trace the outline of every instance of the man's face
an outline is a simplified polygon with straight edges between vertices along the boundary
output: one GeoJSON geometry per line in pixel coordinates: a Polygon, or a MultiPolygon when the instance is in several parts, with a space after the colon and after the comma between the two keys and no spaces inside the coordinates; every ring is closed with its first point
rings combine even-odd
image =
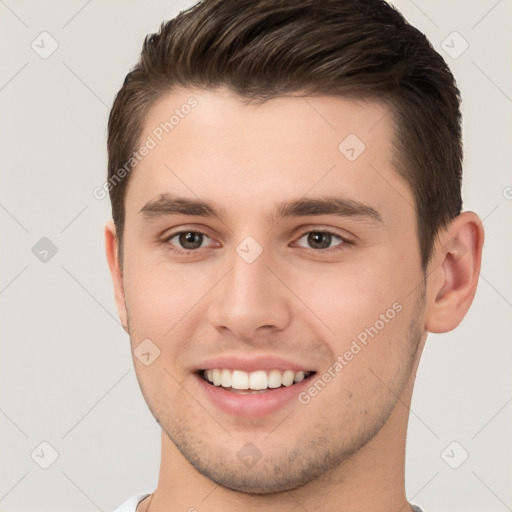
{"type": "Polygon", "coordinates": [[[291,489],[312,480],[346,460],[379,432],[410,382],[414,358],[423,338],[422,274],[412,192],[393,168],[392,123],[383,105],[328,97],[289,97],[273,99],[259,106],[246,106],[225,89],[215,91],[177,90],[154,105],[146,120],[141,142],[150,137],[156,144],[133,171],[127,192],[124,240],[124,291],[132,349],[142,344],[154,355],[157,346],[161,354],[147,366],[134,356],[136,374],[151,412],[185,458],[200,472],[224,487],[246,492],[265,493],[291,489]],[[167,135],[157,128],[178,109],[182,114],[167,135]],[[198,102],[194,108],[181,108],[191,96],[198,102]],[[190,205],[189,201],[209,203],[210,208],[190,205]]]}

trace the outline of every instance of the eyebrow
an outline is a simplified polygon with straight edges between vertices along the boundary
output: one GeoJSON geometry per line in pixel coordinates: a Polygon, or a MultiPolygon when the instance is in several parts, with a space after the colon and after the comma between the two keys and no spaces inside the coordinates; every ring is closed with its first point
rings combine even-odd
{"type": "MultiPolygon", "coordinates": [[[[267,222],[272,223],[285,218],[303,216],[311,216],[332,215],[382,223],[383,219],[377,210],[358,201],[345,198],[327,196],[316,198],[303,198],[281,202],[274,206],[273,210],[267,216],[267,222]]],[[[214,204],[198,198],[187,198],[165,193],[149,201],[140,211],[144,220],[152,220],[169,216],[178,215],[201,216],[199,217],[225,219],[226,213],[225,208],[220,208],[214,204]]]]}

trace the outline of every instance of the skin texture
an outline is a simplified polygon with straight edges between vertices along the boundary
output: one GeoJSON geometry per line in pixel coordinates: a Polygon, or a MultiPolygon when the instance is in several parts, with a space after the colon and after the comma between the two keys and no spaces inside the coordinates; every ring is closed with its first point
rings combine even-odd
{"type": "Polygon", "coordinates": [[[148,406],[162,428],[162,452],[158,489],[138,506],[138,511],[191,510],[210,511],[255,510],[389,511],[408,510],[404,489],[404,451],[409,408],[417,366],[428,332],[445,332],[457,327],[467,311],[475,294],[483,240],[483,229],[477,215],[465,211],[440,233],[425,277],[421,266],[412,191],[393,168],[393,123],[383,104],[328,97],[280,97],[259,105],[246,105],[225,88],[213,91],[177,89],[157,102],[146,117],[141,141],[193,95],[198,104],[133,170],[126,196],[123,271],[117,258],[115,227],[110,221],[105,228],[107,254],[120,318],[130,336],[132,351],[148,337],[160,350],[160,356],[147,367],[134,357],[137,377],[148,406]],[[305,405],[294,399],[272,414],[250,418],[226,413],[208,399],[194,373],[207,358],[222,354],[250,356],[275,355],[324,374],[364,331],[384,316],[388,321],[321,391],[305,405]],[[339,197],[364,204],[379,213],[381,221],[364,216],[313,215],[268,219],[277,203],[297,199],[339,197]],[[220,217],[178,214],[144,219],[141,209],[164,193],[207,201],[223,211],[220,217]],[[350,134],[355,134],[367,146],[357,159],[350,162],[337,147],[350,134]],[[183,230],[204,233],[202,247],[187,255],[175,234],[183,230]],[[252,236],[263,250],[260,256],[250,264],[235,251],[247,236],[252,236]],[[262,458],[249,468],[236,455],[247,442],[256,446],[262,458]],[[327,230],[334,235],[324,250],[309,244],[307,233],[327,230]],[[401,310],[389,318],[392,307],[401,310]]]}

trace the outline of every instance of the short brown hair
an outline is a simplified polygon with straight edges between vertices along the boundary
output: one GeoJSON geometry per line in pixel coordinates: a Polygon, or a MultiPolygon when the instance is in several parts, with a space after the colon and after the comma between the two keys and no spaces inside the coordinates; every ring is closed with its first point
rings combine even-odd
{"type": "MultiPolygon", "coordinates": [[[[412,189],[415,199],[418,238],[423,269],[428,265],[437,232],[461,212],[462,143],[461,134],[460,94],[449,68],[422,33],[407,23],[399,12],[382,0],[203,0],[162,25],[158,33],[146,37],[138,64],[128,73],[112,107],[108,127],[108,175],[110,184],[120,168],[124,168],[139,143],[145,118],[152,104],[177,86],[213,89],[225,85],[245,100],[261,102],[294,92],[380,100],[388,105],[395,125],[395,167],[412,189]]],[[[113,217],[117,230],[119,255],[122,262],[122,239],[125,217],[125,197],[130,174],[109,188],[113,217]]]]}

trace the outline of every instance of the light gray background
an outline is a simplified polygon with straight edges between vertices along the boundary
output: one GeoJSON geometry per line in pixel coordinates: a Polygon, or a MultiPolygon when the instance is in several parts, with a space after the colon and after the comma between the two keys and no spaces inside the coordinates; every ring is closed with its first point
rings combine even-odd
{"type": "MultiPolygon", "coordinates": [[[[108,199],[96,200],[91,190],[104,182],[106,173],[106,124],[110,105],[129,68],[136,62],[144,36],[192,2],[97,0],[52,1],[0,0],[1,75],[0,80],[0,154],[2,170],[0,191],[1,255],[0,298],[2,315],[0,373],[0,511],[110,511],[134,493],[156,488],[159,463],[160,432],[140,393],[132,365],[128,337],[119,324],[104,252],[103,227],[110,214],[108,199]],[[60,47],[45,60],[30,47],[42,31],[48,31],[60,47]],[[39,260],[31,249],[42,237],[48,237],[59,249],[46,263],[39,260]],[[47,470],[38,465],[50,461],[51,450],[41,442],[47,441],[59,456],[47,470]]],[[[446,335],[430,335],[418,376],[413,402],[407,449],[407,491],[409,499],[430,511],[511,511],[512,442],[511,331],[511,213],[512,77],[510,61],[512,1],[396,0],[396,4],[413,25],[424,31],[452,68],[463,95],[465,153],[464,208],[476,211],[484,221],[486,240],[480,285],[471,311],[458,329],[446,335]],[[470,47],[455,59],[465,43],[452,32],[457,31],[470,47]],[[460,462],[467,450],[469,457],[457,470],[449,467],[460,462]]]]}

